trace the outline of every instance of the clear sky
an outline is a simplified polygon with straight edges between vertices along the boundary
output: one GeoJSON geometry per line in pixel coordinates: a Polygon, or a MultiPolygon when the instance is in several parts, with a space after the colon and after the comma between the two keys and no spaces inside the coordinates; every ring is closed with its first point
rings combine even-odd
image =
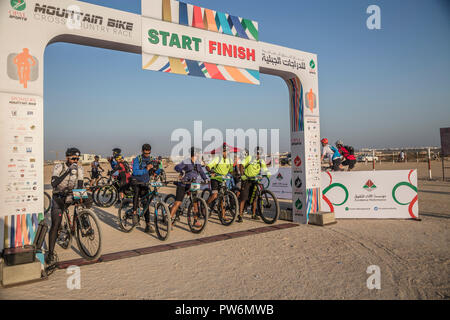
{"type": "MultiPolygon", "coordinates": [[[[280,0],[271,2],[258,0],[187,0],[186,2],[258,21],[261,41],[267,42],[318,54],[321,133],[332,141],[342,139],[345,143],[357,147],[389,147],[440,146],[439,127],[450,127],[450,0],[309,0],[280,0]],[[381,8],[381,30],[367,30],[367,6],[375,4],[381,8]]],[[[289,104],[287,87],[280,78],[262,74],[260,86],[168,74],[142,70],[141,55],[61,43],[49,45],[45,54],[45,159],[54,159],[56,150],[60,155],[69,146],[78,146],[83,153],[110,154],[113,147],[121,147],[124,154],[135,154],[146,141],[151,143],[155,154],[168,155],[173,144],[169,141],[172,131],[178,128],[193,130],[193,120],[202,120],[204,129],[253,128],[280,129],[280,151],[289,151],[289,104]]],[[[140,14],[140,0],[83,0],[91,3],[140,14]]]]}

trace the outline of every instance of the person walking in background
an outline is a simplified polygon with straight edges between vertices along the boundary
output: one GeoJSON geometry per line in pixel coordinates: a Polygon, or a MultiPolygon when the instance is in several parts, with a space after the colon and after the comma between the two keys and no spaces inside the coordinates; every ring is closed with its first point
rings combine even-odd
{"type": "Polygon", "coordinates": [[[321,145],[322,143],[323,150],[321,158],[321,163],[325,159],[329,159],[330,166],[332,169],[332,171],[341,171],[344,169],[341,165],[341,155],[336,147],[332,146],[329,145],[329,142],[327,138],[325,138],[321,140],[321,145]]]}
{"type": "Polygon", "coordinates": [[[99,160],[99,156],[96,155],[93,162],[91,164],[91,179],[90,186],[98,185],[97,184],[100,177],[100,171],[104,173],[104,169],[100,166],[99,160]]]}
{"type": "Polygon", "coordinates": [[[345,159],[342,163],[342,166],[348,166],[348,171],[351,171],[355,166],[356,162],[356,158],[354,155],[354,148],[350,146],[344,146],[344,144],[341,139],[336,142],[336,146],[339,152],[344,158],[345,159]]]}

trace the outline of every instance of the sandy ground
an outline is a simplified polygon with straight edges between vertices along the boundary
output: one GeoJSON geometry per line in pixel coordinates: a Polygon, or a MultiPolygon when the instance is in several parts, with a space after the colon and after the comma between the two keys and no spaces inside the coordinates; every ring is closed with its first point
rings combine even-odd
{"type": "MultiPolygon", "coordinates": [[[[386,170],[419,168],[419,203],[421,222],[406,220],[339,220],[336,225],[321,227],[308,225],[188,248],[81,267],[81,290],[68,290],[66,283],[69,276],[65,270],[57,270],[47,281],[6,289],[0,289],[0,298],[5,299],[226,299],[450,299],[449,271],[450,255],[449,249],[450,231],[450,182],[427,181],[427,168],[425,163],[412,163],[402,164],[382,163],[376,168],[386,170]],[[369,275],[366,271],[372,264],[381,268],[381,290],[367,290],[366,282],[369,275]]],[[[103,240],[103,254],[162,244],[154,235],[144,235],[142,227],[127,235],[119,231],[117,224],[117,209],[95,209],[102,224],[103,240]]],[[[185,221],[175,228],[168,243],[264,226],[263,223],[247,220],[242,224],[234,224],[228,228],[221,226],[217,220],[211,220],[205,233],[199,236],[189,232],[185,221]]],[[[61,261],[79,257],[76,247],[66,251],[58,250],[61,261]]],[[[432,164],[435,178],[441,177],[440,162],[432,164]]],[[[372,165],[358,164],[357,170],[370,170],[372,165]]],[[[48,183],[50,168],[46,168],[45,175],[48,183]]],[[[174,189],[167,189],[162,192],[171,193],[174,189]]]]}

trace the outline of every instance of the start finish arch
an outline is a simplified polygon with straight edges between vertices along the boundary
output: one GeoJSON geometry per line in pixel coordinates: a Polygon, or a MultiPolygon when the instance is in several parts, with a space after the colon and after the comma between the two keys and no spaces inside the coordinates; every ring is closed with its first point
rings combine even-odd
{"type": "Polygon", "coordinates": [[[73,0],[3,0],[0,6],[0,94],[0,249],[31,243],[38,223],[43,217],[43,194],[44,190],[43,167],[44,162],[43,117],[44,52],[49,43],[64,42],[141,54],[144,69],[254,84],[259,85],[259,73],[278,76],[284,79],[290,91],[290,110],[293,195],[293,221],[307,223],[309,214],[320,211],[320,135],[317,60],[317,55],[259,41],[258,24],[254,21],[172,0],[142,0],[142,16],[73,0]]]}

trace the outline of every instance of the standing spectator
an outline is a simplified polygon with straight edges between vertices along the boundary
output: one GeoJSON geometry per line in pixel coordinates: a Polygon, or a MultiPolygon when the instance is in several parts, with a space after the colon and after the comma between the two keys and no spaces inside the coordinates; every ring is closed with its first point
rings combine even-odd
{"type": "Polygon", "coordinates": [[[350,171],[354,168],[356,163],[356,159],[354,155],[354,151],[353,147],[345,146],[341,139],[336,142],[336,146],[339,152],[344,158],[345,159],[342,163],[342,166],[348,166],[348,171],[350,171]]]}

